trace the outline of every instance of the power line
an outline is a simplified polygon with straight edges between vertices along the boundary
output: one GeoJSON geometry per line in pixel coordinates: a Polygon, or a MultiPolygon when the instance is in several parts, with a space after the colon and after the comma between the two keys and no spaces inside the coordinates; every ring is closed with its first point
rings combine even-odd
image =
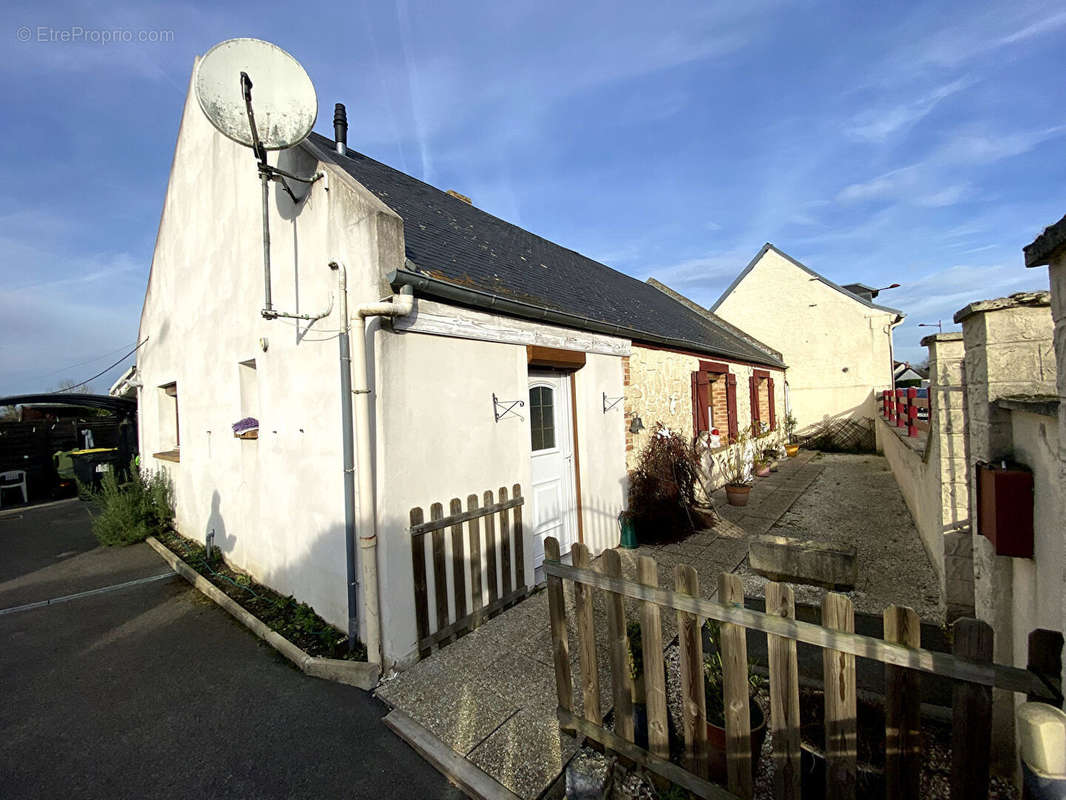
{"type": "Polygon", "coordinates": [[[46,373],[35,376],[32,380],[40,380],[78,367],[97,362],[131,346],[127,343],[120,347],[106,352],[98,356],[46,373]]]}
{"type": "Polygon", "coordinates": [[[88,379],[72,386],[67,387],[56,393],[69,392],[91,382],[97,378],[102,376],[115,367],[120,365],[127,358],[138,350],[144,343],[148,341],[148,336],[135,347],[115,362],[100,372],[88,379]]]}

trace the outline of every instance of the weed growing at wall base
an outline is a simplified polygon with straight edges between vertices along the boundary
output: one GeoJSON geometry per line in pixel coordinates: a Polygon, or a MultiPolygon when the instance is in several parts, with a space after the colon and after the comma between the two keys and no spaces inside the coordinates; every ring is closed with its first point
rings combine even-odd
{"type": "Polygon", "coordinates": [[[104,474],[100,489],[87,493],[92,529],[98,541],[105,546],[126,545],[142,541],[150,535],[157,534],[172,527],[174,517],[173,489],[169,478],[163,470],[143,471],[131,464],[129,471],[132,480],[121,485],[115,470],[104,474]]]}

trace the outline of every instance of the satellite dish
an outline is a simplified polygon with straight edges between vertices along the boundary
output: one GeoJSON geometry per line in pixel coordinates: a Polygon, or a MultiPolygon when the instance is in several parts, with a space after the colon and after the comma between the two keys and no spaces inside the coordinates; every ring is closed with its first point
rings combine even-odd
{"type": "Polygon", "coordinates": [[[200,61],[194,81],[195,90],[200,107],[213,126],[226,137],[245,146],[254,148],[260,143],[265,150],[279,150],[295,146],[309,135],[317,118],[318,102],[312,82],[304,69],[294,57],[274,44],[253,38],[237,38],[224,41],[211,48],[200,61]],[[247,90],[254,86],[254,120],[258,141],[252,132],[243,74],[248,80],[247,90]]]}

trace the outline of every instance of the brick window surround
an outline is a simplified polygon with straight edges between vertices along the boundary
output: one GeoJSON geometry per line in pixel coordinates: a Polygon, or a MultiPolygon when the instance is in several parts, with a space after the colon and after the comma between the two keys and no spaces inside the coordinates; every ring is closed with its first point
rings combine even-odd
{"type": "Polygon", "coordinates": [[[717,427],[723,437],[735,437],[737,433],[736,392],[736,376],[731,373],[727,364],[707,361],[699,361],[700,370],[692,373],[693,430],[698,434],[717,427]]]}
{"type": "Polygon", "coordinates": [[[768,371],[755,369],[749,380],[749,390],[752,432],[758,436],[761,429],[761,423],[765,422],[770,432],[776,427],[776,413],[774,398],[774,382],[768,371]]]}

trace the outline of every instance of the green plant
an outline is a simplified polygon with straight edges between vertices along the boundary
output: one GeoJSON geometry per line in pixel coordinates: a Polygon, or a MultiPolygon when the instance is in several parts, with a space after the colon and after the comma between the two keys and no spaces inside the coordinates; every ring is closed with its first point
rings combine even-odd
{"type": "Polygon", "coordinates": [[[693,524],[690,512],[696,502],[696,490],[700,480],[701,456],[697,446],[658,422],[641,454],[636,470],[631,475],[628,507],[634,518],[641,540],[645,542],[669,541],[676,538],[683,532],[693,530],[693,524]]]}
{"type": "MultiPolygon", "coordinates": [[[[704,683],[707,717],[708,721],[722,728],[725,724],[724,695],[724,672],[720,646],[720,624],[714,620],[708,620],[705,624],[709,646],[704,661],[704,683]]],[[[754,672],[749,661],[748,680],[750,697],[762,690],[765,682],[763,677],[754,672]]]]}
{"type": "Polygon", "coordinates": [[[150,535],[170,528],[174,518],[173,491],[169,477],[162,471],[142,471],[131,465],[129,482],[121,485],[114,470],[104,473],[99,490],[88,491],[88,501],[93,533],[101,544],[107,546],[126,545],[142,541],[150,535]]]}
{"type": "Polygon", "coordinates": [[[794,442],[795,436],[795,432],[797,425],[797,421],[790,411],[785,418],[785,422],[786,442],[790,444],[794,442]]]}
{"type": "Polygon", "coordinates": [[[726,485],[737,486],[743,486],[749,484],[752,465],[750,449],[751,433],[750,427],[745,427],[729,440],[730,449],[721,464],[723,471],[726,485]]]}

